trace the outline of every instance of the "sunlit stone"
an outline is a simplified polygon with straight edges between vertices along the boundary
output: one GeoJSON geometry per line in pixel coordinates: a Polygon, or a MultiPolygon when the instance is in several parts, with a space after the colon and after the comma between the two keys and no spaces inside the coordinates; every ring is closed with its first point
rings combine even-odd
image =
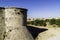
{"type": "Polygon", "coordinates": [[[31,35],[28,31],[26,27],[26,20],[27,16],[26,12],[27,14],[27,9],[19,8],[12,7],[8,8],[0,8],[1,11],[0,12],[1,17],[0,15],[0,22],[1,20],[0,25],[0,40],[33,40],[32,36],[31,35]],[[3,17],[3,18],[2,19],[2,17],[3,17]]]}

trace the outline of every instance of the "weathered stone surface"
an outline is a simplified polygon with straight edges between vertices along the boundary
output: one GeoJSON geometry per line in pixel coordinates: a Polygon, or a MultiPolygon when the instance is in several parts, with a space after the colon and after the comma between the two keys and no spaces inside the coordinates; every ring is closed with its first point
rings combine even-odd
{"type": "MultiPolygon", "coordinates": [[[[3,13],[0,13],[2,15],[3,14],[5,15],[1,16],[0,21],[1,22],[0,25],[0,30],[1,34],[0,32],[1,37],[0,35],[0,40],[33,40],[32,36],[31,36],[26,27],[26,14],[27,10],[26,9],[18,8],[5,8],[4,11],[2,10],[3,13]],[[25,13],[23,12],[26,11],[25,13]],[[24,23],[25,21],[25,25],[24,23]],[[21,11],[22,11],[22,12],[21,13],[21,11]]],[[[2,9],[3,9],[3,8],[2,7],[2,9]]],[[[1,10],[1,9],[0,8],[0,10],[1,10]]]]}
{"type": "Polygon", "coordinates": [[[60,28],[50,28],[46,31],[41,33],[37,36],[36,40],[60,40],[60,28]]]}
{"type": "Polygon", "coordinates": [[[0,40],[3,40],[4,38],[3,33],[4,35],[5,27],[5,18],[4,20],[5,15],[4,12],[4,8],[0,8],[0,40]]]}

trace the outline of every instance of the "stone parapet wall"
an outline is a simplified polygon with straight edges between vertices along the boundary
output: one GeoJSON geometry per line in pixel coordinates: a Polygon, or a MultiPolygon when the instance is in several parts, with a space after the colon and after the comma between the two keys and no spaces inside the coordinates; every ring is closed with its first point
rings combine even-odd
{"type": "MultiPolygon", "coordinates": [[[[0,11],[1,16],[3,14],[4,15],[0,17],[3,19],[0,19],[1,23],[0,24],[1,24],[0,29],[1,35],[0,33],[1,37],[0,35],[0,40],[34,40],[28,31],[26,27],[26,23],[27,15],[27,9],[19,8],[12,7],[8,8],[4,8],[4,10],[2,10],[2,13],[0,11]]],[[[3,9],[3,8],[2,7],[2,9],[3,9]]],[[[1,10],[1,9],[0,8],[0,10],[1,10]]]]}
{"type": "Polygon", "coordinates": [[[48,30],[40,33],[39,34],[35,40],[60,40],[60,28],[49,28],[48,30]]]}

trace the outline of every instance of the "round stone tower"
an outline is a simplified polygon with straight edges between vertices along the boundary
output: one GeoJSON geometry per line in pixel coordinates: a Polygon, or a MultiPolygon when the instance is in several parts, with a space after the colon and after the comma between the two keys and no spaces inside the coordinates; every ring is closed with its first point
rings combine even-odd
{"type": "Polygon", "coordinates": [[[3,14],[4,18],[4,26],[3,27],[4,29],[2,38],[4,39],[2,40],[33,40],[32,36],[31,36],[26,27],[27,14],[27,9],[21,8],[11,7],[7,7],[9,8],[4,8],[4,12],[3,10],[4,14],[3,12],[4,16],[3,14]]]}

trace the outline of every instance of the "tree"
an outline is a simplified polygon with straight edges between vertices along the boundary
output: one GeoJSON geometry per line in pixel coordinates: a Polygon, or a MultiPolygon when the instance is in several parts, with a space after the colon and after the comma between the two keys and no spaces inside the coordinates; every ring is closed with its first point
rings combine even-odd
{"type": "Polygon", "coordinates": [[[32,23],[29,21],[27,21],[28,26],[30,24],[32,23]]]}
{"type": "Polygon", "coordinates": [[[34,25],[34,21],[31,21],[31,25],[34,25]]]}
{"type": "Polygon", "coordinates": [[[52,20],[51,18],[49,22],[51,25],[56,24],[56,19],[52,18],[52,20]]]}
{"type": "Polygon", "coordinates": [[[56,26],[57,24],[60,28],[60,19],[57,19],[56,22],[56,26]]]}
{"type": "Polygon", "coordinates": [[[34,22],[34,25],[38,26],[39,22],[39,20],[37,18],[34,22]]]}
{"type": "Polygon", "coordinates": [[[45,22],[49,22],[49,19],[45,19],[45,22]]]}
{"type": "Polygon", "coordinates": [[[35,21],[35,25],[38,26],[46,26],[46,22],[44,20],[40,20],[36,19],[35,21]]]}
{"type": "Polygon", "coordinates": [[[47,25],[45,21],[43,25],[44,26],[46,26],[47,25]]]}

